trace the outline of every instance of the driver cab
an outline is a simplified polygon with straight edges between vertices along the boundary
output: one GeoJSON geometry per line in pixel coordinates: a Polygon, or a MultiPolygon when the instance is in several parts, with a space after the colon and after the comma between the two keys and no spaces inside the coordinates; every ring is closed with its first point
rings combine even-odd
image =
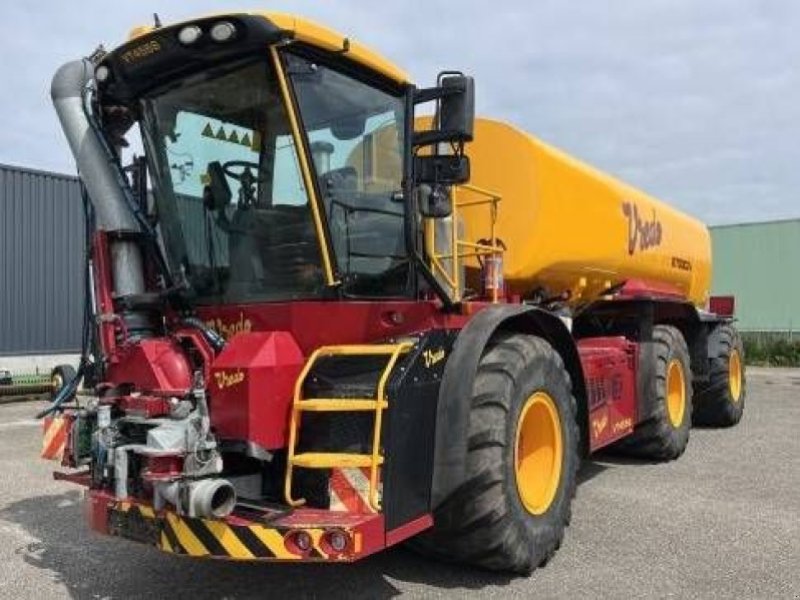
{"type": "Polygon", "coordinates": [[[287,84],[291,88],[299,131],[293,132],[277,73],[271,64],[260,61],[219,73],[203,73],[151,99],[144,99],[144,137],[150,139],[149,156],[162,154],[161,166],[154,174],[159,216],[169,256],[180,265],[201,301],[232,303],[316,297],[326,292],[321,248],[330,249],[342,292],[355,296],[407,296],[410,270],[404,240],[404,206],[401,192],[405,98],[401,90],[389,92],[305,55],[286,52],[283,58],[287,84]],[[295,141],[299,134],[308,152],[309,175],[315,183],[315,190],[306,189],[300,151],[295,141]],[[315,206],[326,239],[320,239],[315,224],[315,206]]]}

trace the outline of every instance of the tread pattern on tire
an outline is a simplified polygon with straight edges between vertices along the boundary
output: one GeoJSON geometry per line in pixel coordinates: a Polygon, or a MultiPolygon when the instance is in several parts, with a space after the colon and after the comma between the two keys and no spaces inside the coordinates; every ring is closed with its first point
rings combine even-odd
{"type": "Polygon", "coordinates": [[[653,330],[653,340],[655,344],[656,376],[655,386],[656,398],[651,401],[652,412],[649,418],[637,426],[634,433],[614,445],[614,449],[632,456],[662,461],[674,460],[684,452],[688,442],[692,411],[692,396],[691,371],[688,347],[682,334],[677,328],[667,325],[656,325],[653,330]],[[666,398],[668,365],[673,358],[677,358],[681,361],[687,383],[686,388],[686,404],[683,422],[679,428],[675,428],[670,421],[667,408],[666,398]]]}
{"type": "Polygon", "coordinates": [[[744,351],[741,338],[735,327],[730,324],[722,324],[719,331],[721,352],[717,358],[711,360],[709,378],[708,382],[697,382],[694,387],[694,408],[692,418],[695,425],[714,427],[728,427],[736,425],[742,418],[746,396],[746,382],[744,366],[744,351]],[[741,395],[738,402],[734,402],[730,394],[729,381],[729,357],[733,349],[738,350],[742,365],[741,395]]]}
{"type": "Polygon", "coordinates": [[[411,545],[427,554],[447,561],[464,563],[484,568],[527,574],[537,567],[544,565],[559,547],[570,518],[570,505],[575,492],[576,473],[579,460],[576,402],[571,389],[571,380],[558,353],[543,339],[529,335],[503,334],[492,341],[485,351],[476,374],[471,403],[466,481],[435,513],[435,529],[415,539],[411,545]],[[523,388],[538,377],[555,389],[547,391],[561,395],[560,401],[554,398],[564,424],[564,465],[559,492],[549,510],[536,518],[525,510],[519,498],[514,479],[514,443],[518,412],[532,390],[523,388]]]}

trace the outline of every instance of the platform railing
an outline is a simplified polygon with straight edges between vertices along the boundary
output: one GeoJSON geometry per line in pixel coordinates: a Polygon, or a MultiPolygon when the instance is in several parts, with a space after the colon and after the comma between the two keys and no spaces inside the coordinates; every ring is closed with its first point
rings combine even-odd
{"type": "MultiPolygon", "coordinates": [[[[431,270],[435,275],[440,276],[449,289],[453,301],[457,302],[462,300],[462,292],[461,269],[464,259],[477,257],[478,261],[489,259],[501,259],[497,262],[502,263],[503,247],[499,244],[496,235],[496,224],[501,196],[483,188],[469,184],[465,184],[451,188],[452,214],[450,223],[449,252],[441,253],[437,252],[435,219],[428,219],[425,229],[425,242],[431,270]],[[463,210],[482,206],[487,207],[489,211],[488,220],[488,237],[475,242],[460,238],[459,226],[460,222],[459,216],[463,210]],[[459,190],[469,191],[481,197],[461,200],[459,190]]],[[[497,285],[491,286],[491,302],[498,302],[500,281],[497,285]]],[[[500,272],[493,275],[502,280],[500,272]]]]}

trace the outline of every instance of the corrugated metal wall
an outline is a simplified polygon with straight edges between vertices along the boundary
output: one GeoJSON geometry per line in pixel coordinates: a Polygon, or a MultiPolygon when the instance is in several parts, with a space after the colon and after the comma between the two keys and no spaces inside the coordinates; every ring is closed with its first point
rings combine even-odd
{"type": "Polygon", "coordinates": [[[0,165],[0,355],[69,352],[79,351],[82,319],[83,256],[83,218],[79,186],[76,178],[22,168],[0,165]]]}
{"type": "Polygon", "coordinates": [[[794,220],[712,227],[713,267],[712,293],[718,295],[734,295],[736,299],[736,313],[739,320],[739,327],[744,331],[768,331],[787,332],[800,330],[800,219],[794,220]]]}

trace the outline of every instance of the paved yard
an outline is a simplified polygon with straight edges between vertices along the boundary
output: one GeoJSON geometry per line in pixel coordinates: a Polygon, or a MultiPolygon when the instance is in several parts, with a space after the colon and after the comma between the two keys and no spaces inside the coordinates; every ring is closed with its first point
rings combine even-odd
{"type": "Polygon", "coordinates": [[[171,557],[132,543],[95,536],[84,526],[77,489],[50,479],[51,465],[38,460],[39,431],[30,418],[37,408],[31,404],[0,404],[0,598],[287,598],[389,598],[401,595],[412,597],[639,598],[800,598],[800,371],[752,370],[746,416],[737,428],[730,430],[693,430],[689,449],[677,463],[652,465],[602,457],[584,464],[571,527],[561,550],[550,564],[529,578],[515,578],[428,562],[401,548],[350,566],[290,566],[201,562],[171,557]]]}

